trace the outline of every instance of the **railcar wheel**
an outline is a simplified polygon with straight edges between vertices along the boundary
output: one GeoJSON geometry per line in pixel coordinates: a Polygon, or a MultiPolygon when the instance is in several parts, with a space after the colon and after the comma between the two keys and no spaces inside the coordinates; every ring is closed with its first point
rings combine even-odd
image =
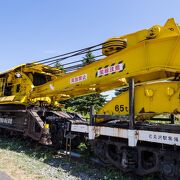
{"type": "Polygon", "coordinates": [[[93,148],[94,152],[97,157],[105,166],[109,166],[111,165],[110,160],[109,162],[107,155],[106,157],[107,151],[106,153],[107,149],[107,144],[103,141],[97,139],[97,141],[96,139],[93,143],[93,148]]]}

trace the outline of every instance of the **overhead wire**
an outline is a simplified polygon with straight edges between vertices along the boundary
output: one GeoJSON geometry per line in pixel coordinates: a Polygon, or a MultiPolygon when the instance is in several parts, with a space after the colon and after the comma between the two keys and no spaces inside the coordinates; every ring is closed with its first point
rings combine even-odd
{"type": "MultiPolygon", "coordinates": [[[[35,61],[32,63],[26,64],[29,66],[35,66],[37,64],[43,64],[49,66],[51,66],[55,64],[56,63],[58,63],[70,58],[77,56],[84,55],[82,54],[87,54],[89,52],[93,52],[97,51],[102,50],[102,49],[103,48],[98,46],[107,45],[105,48],[108,48],[112,46],[112,45],[109,45],[112,42],[118,41],[116,40],[112,40],[114,41],[110,41],[103,43],[102,43],[92,46],[78,50],[70,52],[55,56],[48,58],[46,58],[41,60],[35,61]]],[[[64,70],[76,67],[76,69],[82,67],[83,65],[84,58],[79,60],[66,63],[62,64],[64,63],[59,64],[63,67],[64,70]],[[80,62],[82,62],[79,66],[75,65],[66,67],[64,66],[75,64],[80,62]]],[[[105,55],[100,54],[100,55],[93,56],[93,58],[101,57],[105,55]]],[[[117,45],[113,45],[114,48],[114,46],[119,46],[117,45]]]]}
{"type": "MultiPolygon", "coordinates": [[[[75,53],[82,51],[85,51],[96,47],[99,46],[106,44],[108,42],[103,42],[105,43],[102,43],[95,45],[84,48],[77,50],[66,53],[59,55],[48,58],[47,58],[40,60],[36,61],[36,63],[41,62],[52,59],[64,56],[75,53]]],[[[114,43],[114,40],[113,41],[114,43]]]]}

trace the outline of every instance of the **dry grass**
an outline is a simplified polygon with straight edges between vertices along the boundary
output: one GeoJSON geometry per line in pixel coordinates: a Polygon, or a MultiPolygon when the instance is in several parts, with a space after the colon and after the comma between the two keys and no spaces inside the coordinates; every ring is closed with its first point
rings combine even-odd
{"type": "Polygon", "coordinates": [[[42,180],[64,179],[75,180],[79,178],[73,175],[72,175],[67,171],[61,167],[62,160],[61,156],[56,158],[52,156],[53,151],[48,149],[42,150],[43,147],[33,147],[29,146],[33,143],[28,144],[23,141],[11,139],[7,139],[1,138],[0,141],[0,169],[5,172],[14,179],[17,180],[33,180],[44,179],[42,180]],[[50,162],[51,157],[53,158],[54,162],[50,162]],[[56,164],[58,160],[59,160],[59,164],[56,164]]]}
{"type": "MultiPolygon", "coordinates": [[[[58,180],[56,179],[63,180],[122,180],[131,180],[131,177],[122,175],[118,170],[110,167],[106,168],[96,164],[96,165],[93,164],[84,160],[78,161],[73,160],[70,162],[65,158],[59,155],[58,156],[56,152],[53,148],[49,148],[42,146],[37,146],[33,143],[26,141],[18,139],[4,138],[0,138],[0,170],[5,172],[15,180],[58,180]]],[[[150,180],[149,178],[145,178],[146,180],[150,180]]]]}

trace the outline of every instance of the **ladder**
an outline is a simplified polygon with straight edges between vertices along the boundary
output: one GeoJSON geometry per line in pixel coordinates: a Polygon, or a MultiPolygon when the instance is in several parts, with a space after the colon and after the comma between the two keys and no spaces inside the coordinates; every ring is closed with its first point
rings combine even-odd
{"type": "Polygon", "coordinates": [[[66,155],[67,156],[69,157],[69,160],[71,160],[71,151],[72,139],[73,139],[77,136],[75,134],[71,134],[71,132],[69,132],[69,133],[65,135],[66,141],[66,153],[65,151],[66,155]]]}

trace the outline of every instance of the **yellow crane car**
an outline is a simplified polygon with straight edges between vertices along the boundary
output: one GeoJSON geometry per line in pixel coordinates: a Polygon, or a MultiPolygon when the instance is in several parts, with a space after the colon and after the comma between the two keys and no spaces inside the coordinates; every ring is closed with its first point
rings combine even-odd
{"type": "Polygon", "coordinates": [[[136,32],[118,37],[111,38],[101,44],[53,57],[22,65],[0,74],[0,127],[2,131],[9,131],[16,134],[21,133],[43,144],[61,146],[66,142],[66,147],[72,146],[67,144],[68,140],[75,145],[84,140],[85,135],[90,141],[94,152],[102,162],[113,165],[125,172],[130,172],[139,175],[145,175],[153,173],[159,174],[162,178],[171,179],[180,178],[180,127],[177,119],[180,113],[180,27],[172,18],[167,20],[164,26],[155,25],[148,29],[141,30],[136,32]],[[91,107],[90,124],[83,119],[79,114],[59,111],[61,101],[88,94],[99,93],[118,88],[122,89],[122,93],[106,104],[96,115],[91,107]],[[85,63],[81,60],[66,61],[61,69],[52,67],[53,63],[62,62],[67,59],[76,57],[89,52],[99,50],[103,51],[99,56],[90,63],[85,63]]]}

